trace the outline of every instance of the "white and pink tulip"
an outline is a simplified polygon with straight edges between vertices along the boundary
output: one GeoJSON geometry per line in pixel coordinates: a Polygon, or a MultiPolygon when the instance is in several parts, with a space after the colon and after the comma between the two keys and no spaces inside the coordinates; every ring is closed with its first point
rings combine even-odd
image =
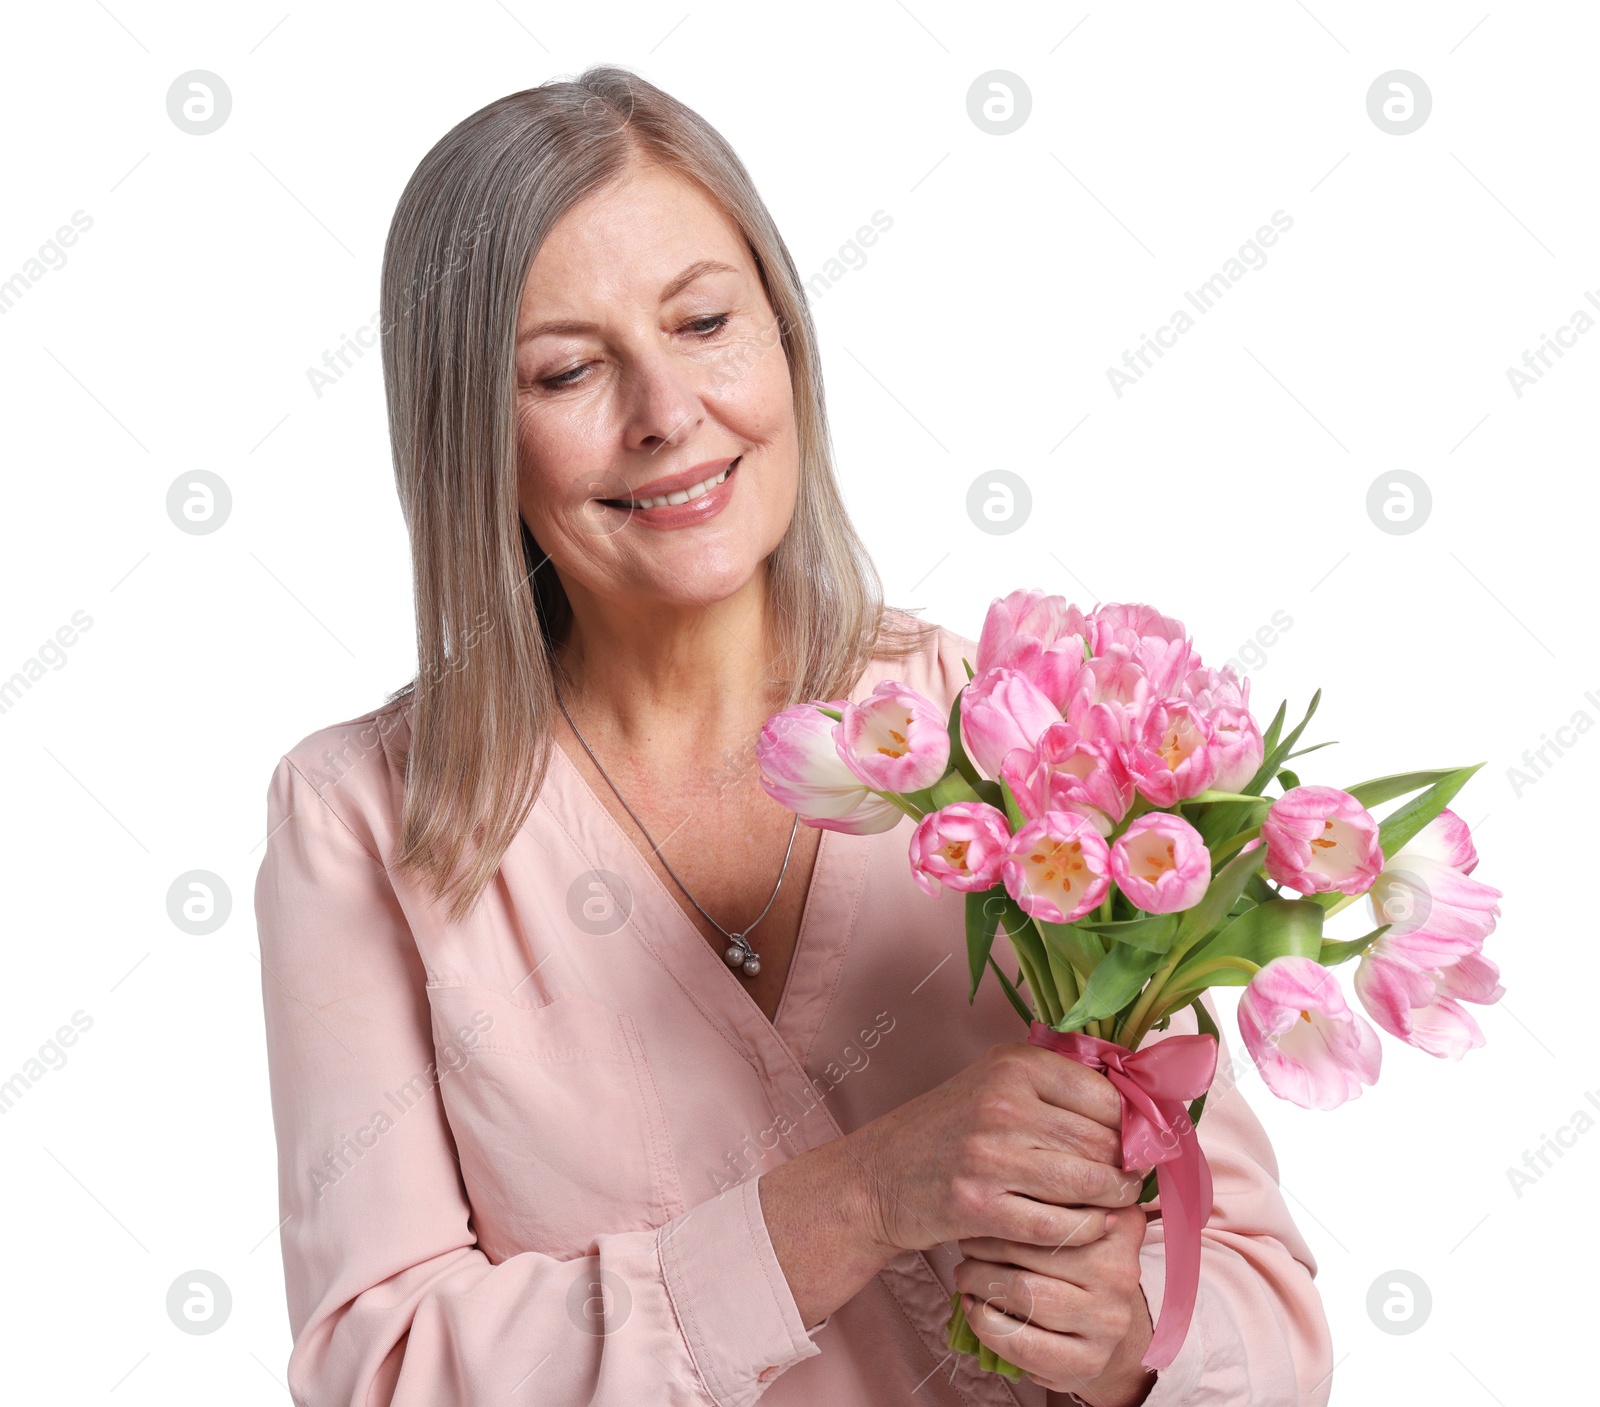
{"type": "Polygon", "coordinates": [[[1051,923],[1071,923],[1099,905],[1111,887],[1110,851],[1094,820],[1082,812],[1051,810],[1025,825],[1011,839],[1000,872],[1007,892],[1029,916],[1051,923]]]}
{"type": "Polygon", "coordinates": [[[1168,808],[1211,787],[1217,771],[1216,741],[1211,726],[1192,705],[1174,698],[1160,698],[1148,704],[1133,723],[1133,733],[1127,746],[1127,765],[1137,791],[1155,806],[1168,808]]]}
{"type": "Polygon", "coordinates": [[[942,887],[962,892],[982,892],[997,884],[1012,838],[1006,816],[995,807],[979,802],[957,802],[927,814],[917,825],[910,841],[909,856],[914,881],[929,895],[937,895],[942,887]]]}
{"type": "Polygon", "coordinates": [[[1375,924],[1392,924],[1361,957],[1353,984],[1363,1006],[1382,1029],[1433,1056],[1459,1059],[1466,1051],[1485,1044],[1481,1028],[1461,1003],[1492,1004],[1504,996],[1497,965],[1482,955],[1483,942],[1496,926],[1500,891],[1468,876],[1478,861],[1466,822],[1446,808],[1391,858],[1369,892],[1375,924]]]}
{"type": "Polygon", "coordinates": [[[1193,907],[1205,895],[1211,879],[1211,856],[1198,831],[1182,817],[1169,812],[1153,812],[1135,819],[1111,847],[1111,872],[1120,889],[1137,908],[1155,914],[1176,913],[1193,907]]]}
{"type": "Polygon", "coordinates": [[[1270,880],[1304,894],[1335,891],[1345,894],[1362,894],[1370,888],[1384,866],[1377,820],[1351,794],[1328,786],[1296,786],[1272,803],[1260,831],[1266,843],[1265,869],[1270,880]]]}
{"type": "Polygon", "coordinates": [[[839,756],[858,779],[876,791],[901,793],[917,791],[933,785],[945,775],[950,757],[950,743],[945,716],[937,706],[915,691],[895,681],[883,681],[861,703],[845,703],[834,735],[839,756]]]}
{"type": "Polygon", "coordinates": [[[1378,1078],[1383,1053],[1378,1035],[1364,1019],[1349,1008],[1337,981],[1327,968],[1308,957],[1282,955],[1259,969],[1241,995],[1236,1013],[1246,1048],[1272,1093],[1306,1108],[1331,1109],[1355,1097],[1378,1078]]]}
{"type": "MultiPolygon", "coordinates": [[[[897,805],[873,794],[839,756],[834,736],[836,722],[811,703],[801,703],[770,716],[759,732],[756,749],[760,785],[770,796],[814,827],[852,834],[872,834],[892,829],[905,814],[897,805]]],[[[835,711],[843,711],[845,700],[828,703],[835,711]]]]}

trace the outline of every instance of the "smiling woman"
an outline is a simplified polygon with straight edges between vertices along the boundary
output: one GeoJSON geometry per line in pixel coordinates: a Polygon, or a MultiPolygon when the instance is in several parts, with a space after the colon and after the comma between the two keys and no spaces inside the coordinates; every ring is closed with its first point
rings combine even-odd
{"type": "Polygon", "coordinates": [[[1325,1402],[1331,1357],[1308,1250],[1278,1193],[1270,1145],[1237,1089],[1217,1094],[1200,1133],[1218,1191],[1193,1328],[1178,1359],[1156,1377],[1141,1366],[1166,1260],[1138,1197],[1145,1170],[1120,1166],[1121,1097],[1103,1075],[1023,1041],[997,984],[963,1002],[964,910],[916,886],[889,806],[861,826],[799,824],[761,785],[754,747],[766,721],[801,699],[860,700],[891,675],[948,711],[975,643],[884,606],[877,574],[846,514],[832,463],[814,333],[792,260],[738,158],[704,119],[632,73],[603,66],[495,101],[451,129],[420,163],[400,198],[384,256],[383,355],[394,463],[414,558],[418,672],[380,708],[305,736],[282,758],[268,789],[268,843],[256,890],[292,1349],[287,1378],[298,1403],[437,1407],[527,1402],[725,1404],[1009,1403],[1325,1402]],[[985,1298],[973,1329],[1028,1373],[1015,1384],[947,1351],[945,1328],[956,1289],[985,1298]],[[404,1114],[369,1134],[387,1093],[416,1086],[404,1114]],[[833,1056],[859,1039],[874,1055],[842,1083],[833,1056]]]}

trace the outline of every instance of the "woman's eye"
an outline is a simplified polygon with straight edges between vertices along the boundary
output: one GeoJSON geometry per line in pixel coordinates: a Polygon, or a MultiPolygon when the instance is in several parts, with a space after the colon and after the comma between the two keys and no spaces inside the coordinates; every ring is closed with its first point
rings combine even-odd
{"type": "Polygon", "coordinates": [[[583,363],[578,366],[574,367],[550,377],[541,378],[539,384],[549,389],[555,390],[575,384],[574,377],[585,368],[583,363]]]}
{"type": "Polygon", "coordinates": [[[721,331],[731,319],[731,314],[724,313],[712,315],[707,315],[690,320],[685,326],[693,329],[701,336],[709,336],[721,331]]]}
{"type": "MultiPolygon", "coordinates": [[[[731,320],[732,313],[720,313],[694,318],[683,324],[683,329],[702,339],[709,339],[724,330],[731,320]]],[[[538,380],[540,386],[553,391],[577,385],[588,363],[582,363],[567,370],[538,380]]]]}

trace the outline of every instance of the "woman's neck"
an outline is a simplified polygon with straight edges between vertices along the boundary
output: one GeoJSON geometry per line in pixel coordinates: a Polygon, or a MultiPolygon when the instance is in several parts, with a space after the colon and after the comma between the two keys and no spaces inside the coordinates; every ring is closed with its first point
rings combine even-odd
{"type": "Polygon", "coordinates": [[[701,739],[743,735],[760,725],[776,692],[764,584],[759,574],[732,596],[714,603],[622,602],[571,590],[572,623],[557,653],[558,683],[569,710],[624,746],[661,746],[692,735],[701,739]]]}

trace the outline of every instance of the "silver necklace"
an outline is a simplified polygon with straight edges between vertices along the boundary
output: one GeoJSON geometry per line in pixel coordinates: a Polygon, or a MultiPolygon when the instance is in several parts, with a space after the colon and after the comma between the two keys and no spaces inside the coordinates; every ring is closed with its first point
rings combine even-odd
{"type": "Polygon", "coordinates": [[[746,936],[765,916],[775,899],[785,876],[798,826],[799,816],[795,817],[782,868],[771,896],[758,917],[737,933],[727,931],[702,907],[672,869],[644,826],[607,773],[577,727],[559,691],[553,687],[559,706],[590,759],[622,805],[649,842],[652,850],[680,889],[695,907],[730,942],[723,956],[729,966],[749,977],[755,977],[760,971],[760,957],[746,936]]]}

